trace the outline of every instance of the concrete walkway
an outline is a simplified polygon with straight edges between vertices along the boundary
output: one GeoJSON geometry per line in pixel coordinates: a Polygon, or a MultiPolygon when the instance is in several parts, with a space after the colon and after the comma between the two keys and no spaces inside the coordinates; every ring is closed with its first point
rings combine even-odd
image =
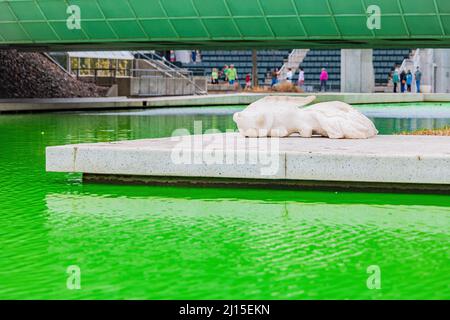
{"type": "Polygon", "coordinates": [[[450,137],[416,136],[381,136],[366,140],[334,140],[323,138],[306,139],[295,137],[280,139],[247,139],[235,133],[223,134],[189,136],[170,138],[61,146],[47,148],[46,166],[48,171],[57,172],[83,172],[86,179],[101,182],[176,184],[181,182],[187,184],[247,185],[270,187],[288,187],[342,189],[351,190],[385,190],[394,191],[450,193],[450,137]]]}
{"type": "Polygon", "coordinates": [[[388,103],[417,102],[450,102],[450,94],[403,94],[383,93],[369,94],[347,93],[311,93],[307,94],[283,93],[239,93],[237,94],[219,94],[199,96],[158,97],[152,98],[137,98],[135,99],[122,97],[112,98],[85,98],[63,99],[26,99],[0,100],[0,112],[58,111],[79,110],[118,109],[181,107],[204,106],[245,105],[251,104],[259,99],[268,95],[300,96],[317,95],[317,102],[333,101],[335,100],[353,104],[388,103]]]}

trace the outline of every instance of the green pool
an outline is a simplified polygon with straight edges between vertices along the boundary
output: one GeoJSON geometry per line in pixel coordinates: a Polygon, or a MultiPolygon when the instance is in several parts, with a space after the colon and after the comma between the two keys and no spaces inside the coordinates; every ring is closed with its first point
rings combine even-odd
{"type": "MultiPolygon", "coordinates": [[[[236,107],[160,110],[142,110],[121,112],[0,115],[0,299],[281,299],[449,299],[450,197],[446,196],[220,189],[129,186],[83,185],[79,174],[47,174],[44,169],[44,151],[46,146],[85,142],[93,142],[168,136],[176,128],[192,128],[194,120],[203,120],[203,128],[235,128],[230,116],[236,107]],[[66,272],[69,265],[79,266],[81,273],[81,290],[69,290],[66,285],[68,276],[66,272]],[[370,265],[381,269],[381,290],[370,290],[366,284],[370,265]]],[[[450,118],[441,114],[431,118],[414,117],[378,118],[374,119],[383,134],[419,128],[441,127],[450,124],[450,118]]]]}

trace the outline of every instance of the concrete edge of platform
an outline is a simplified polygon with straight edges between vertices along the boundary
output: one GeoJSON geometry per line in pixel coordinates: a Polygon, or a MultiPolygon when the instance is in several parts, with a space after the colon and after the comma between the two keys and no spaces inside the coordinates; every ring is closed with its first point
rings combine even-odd
{"type": "Polygon", "coordinates": [[[272,139],[258,139],[258,144],[254,145],[255,140],[245,138],[237,134],[223,134],[186,136],[179,141],[167,138],[122,141],[115,143],[100,143],[46,147],[46,171],[51,172],[75,172],[84,174],[86,179],[90,180],[138,183],[149,179],[150,183],[175,184],[185,183],[189,185],[202,184],[220,185],[224,183],[233,186],[243,185],[282,188],[297,187],[324,188],[350,190],[400,191],[411,192],[450,193],[450,172],[447,168],[450,164],[450,137],[418,136],[378,136],[372,139],[362,140],[336,140],[321,138],[312,139],[294,138],[281,139],[276,145],[272,145],[272,139]]]}
{"type": "Polygon", "coordinates": [[[340,101],[352,104],[408,103],[419,102],[450,102],[450,94],[405,94],[383,93],[370,94],[366,93],[311,93],[307,94],[287,93],[239,93],[237,94],[225,94],[198,96],[159,97],[151,98],[127,98],[123,97],[111,98],[85,98],[63,99],[29,99],[5,100],[0,99],[0,113],[29,112],[67,111],[86,110],[98,110],[152,108],[190,107],[213,106],[238,105],[247,105],[269,95],[300,96],[317,95],[317,102],[335,101],[340,101]]]}
{"type": "Polygon", "coordinates": [[[341,181],[323,181],[301,180],[276,180],[224,178],[184,177],[139,176],[129,175],[97,174],[83,173],[83,182],[97,184],[136,185],[185,187],[236,188],[270,189],[275,190],[290,190],[348,192],[385,193],[397,193],[438,194],[450,194],[450,185],[440,184],[418,184],[396,183],[363,182],[341,181]]]}

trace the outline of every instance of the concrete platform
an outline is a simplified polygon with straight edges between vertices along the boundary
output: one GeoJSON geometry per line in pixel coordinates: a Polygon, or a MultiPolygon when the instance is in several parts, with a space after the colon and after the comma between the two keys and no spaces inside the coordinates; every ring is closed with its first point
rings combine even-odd
{"type": "Polygon", "coordinates": [[[450,193],[450,137],[416,136],[380,136],[367,140],[334,140],[322,138],[303,139],[297,136],[283,139],[246,139],[235,133],[222,134],[187,136],[169,138],[49,147],[46,151],[46,169],[51,172],[82,172],[87,181],[121,183],[176,184],[249,186],[283,188],[306,188],[360,190],[369,191],[387,190],[392,191],[450,193]]]}
{"type": "Polygon", "coordinates": [[[314,102],[340,101],[352,104],[390,103],[417,102],[450,102],[450,94],[419,94],[409,93],[405,94],[383,93],[370,94],[358,93],[310,93],[306,94],[288,93],[234,93],[230,94],[213,94],[201,96],[178,96],[174,97],[132,98],[121,97],[111,98],[85,98],[63,99],[0,99],[0,113],[21,112],[31,112],[81,110],[120,109],[153,108],[187,107],[202,106],[248,105],[268,95],[301,96],[316,95],[318,99],[314,102]]]}

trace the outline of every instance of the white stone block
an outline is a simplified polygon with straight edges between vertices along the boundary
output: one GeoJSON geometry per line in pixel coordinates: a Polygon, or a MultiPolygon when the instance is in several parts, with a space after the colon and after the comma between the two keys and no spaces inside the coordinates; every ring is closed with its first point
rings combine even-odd
{"type": "Polygon", "coordinates": [[[190,177],[253,179],[359,182],[377,182],[423,184],[450,184],[450,137],[424,136],[378,136],[372,139],[356,140],[335,140],[317,137],[309,138],[292,137],[279,139],[263,138],[257,139],[245,138],[236,133],[184,137],[182,141],[169,138],[128,141],[112,143],[84,144],[47,148],[47,171],[58,172],[75,172],[112,175],[190,177]]]}

